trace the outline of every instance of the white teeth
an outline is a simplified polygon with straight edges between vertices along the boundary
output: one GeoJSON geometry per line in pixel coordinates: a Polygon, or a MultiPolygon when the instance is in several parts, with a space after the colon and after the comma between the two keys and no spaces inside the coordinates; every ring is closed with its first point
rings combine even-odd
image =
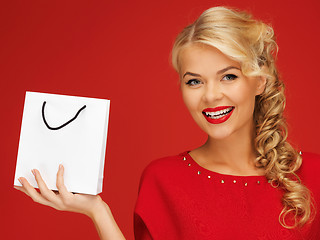
{"type": "Polygon", "coordinates": [[[233,108],[231,107],[218,111],[214,112],[204,112],[206,116],[211,118],[216,119],[220,118],[228,114],[233,108]]]}

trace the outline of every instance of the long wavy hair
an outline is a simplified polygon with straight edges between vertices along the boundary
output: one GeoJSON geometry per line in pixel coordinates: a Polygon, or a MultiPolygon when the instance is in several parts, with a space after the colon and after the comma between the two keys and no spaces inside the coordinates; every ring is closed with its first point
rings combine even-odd
{"type": "Polygon", "coordinates": [[[284,83],[279,79],[278,71],[275,64],[275,60],[278,49],[275,39],[272,27],[258,20],[253,19],[248,13],[223,7],[215,7],[207,10],[193,23],[185,28],[177,37],[174,44],[172,52],[172,64],[176,71],[180,74],[180,62],[179,55],[182,49],[193,43],[200,43],[215,47],[227,56],[241,64],[241,71],[246,76],[264,76],[267,80],[264,92],[260,95],[256,96],[254,113],[253,117],[256,131],[255,138],[255,148],[257,155],[255,162],[256,168],[264,168],[266,177],[273,187],[278,187],[284,190],[282,198],[283,209],[279,215],[279,221],[282,226],[286,228],[294,228],[303,225],[312,220],[312,199],[309,189],[302,184],[300,179],[296,172],[300,167],[302,163],[302,156],[287,142],[288,128],[283,114],[285,107],[284,83]],[[285,221],[289,218],[292,220],[290,225],[285,221]]]}

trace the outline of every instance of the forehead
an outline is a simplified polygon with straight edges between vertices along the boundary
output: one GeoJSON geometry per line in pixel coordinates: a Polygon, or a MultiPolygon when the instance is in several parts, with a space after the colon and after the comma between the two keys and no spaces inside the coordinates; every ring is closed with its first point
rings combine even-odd
{"type": "Polygon", "coordinates": [[[198,73],[202,75],[206,74],[210,75],[214,74],[218,71],[229,66],[233,66],[239,68],[241,68],[240,63],[230,58],[224,54],[216,48],[208,45],[202,44],[191,44],[181,49],[179,58],[180,66],[180,75],[183,75],[186,71],[198,73]]]}

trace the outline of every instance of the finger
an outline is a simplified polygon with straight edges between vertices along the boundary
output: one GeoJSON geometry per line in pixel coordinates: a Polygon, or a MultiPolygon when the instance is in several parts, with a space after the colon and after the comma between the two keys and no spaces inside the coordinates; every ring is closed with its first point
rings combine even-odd
{"type": "Polygon", "coordinates": [[[34,189],[26,179],[22,177],[21,177],[18,179],[21,184],[22,184],[23,192],[24,192],[29,196],[31,197],[33,201],[44,205],[51,206],[52,206],[51,202],[50,202],[46,199],[39,193],[34,189]]]}
{"type": "Polygon", "coordinates": [[[56,195],[49,189],[48,188],[41,176],[40,172],[38,170],[34,169],[33,168],[32,172],[34,175],[38,185],[40,191],[42,196],[48,200],[53,202],[57,202],[56,195]]]}
{"type": "Polygon", "coordinates": [[[64,176],[63,178],[64,172],[64,168],[62,164],[59,165],[59,171],[58,169],[57,176],[56,185],[62,197],[64,197],[64,198],[71,194],[67,189],[65,185],[64,184],[64,176]]]}

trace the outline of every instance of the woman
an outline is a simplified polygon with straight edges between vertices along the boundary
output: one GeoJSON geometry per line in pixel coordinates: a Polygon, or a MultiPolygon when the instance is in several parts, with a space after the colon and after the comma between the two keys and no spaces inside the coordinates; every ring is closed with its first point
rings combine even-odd
{"type": "MultiPolygon", "coordinates": [[[[206,143],[197,149],[154,161],[146,168],[142,176],[135,212],[135,239],[315,239],[320,236],[320,225],[319,214],[314,207],[320,200],[320,187],[312,170],[320,166],[319,156],[305,153],[301,157],[286,140],[287,130],[283,115],[285,104],[284,87],[278,76],[273,56],[277,49],[272,28],[251,18],[248,14],[221,7],[207,9],[193,24],[184,29],[177,38],[172,51],[173,66],[179,74],[183,99],[194,120],[209,135],[206,143]]],[[[98,196],[90,196],[69,193],[63,183],[63,166],[60,166],[57,176],[58,195],[48,190],[38,171],[32,170],[40,188],[40,194],[23,178],[19,178],[24,187],[17,187],[35,201],[62,210],[78,212],[88,215],[94,222],[101,239],[125,239],[113,218],[108,205],[98,196]]]]}

